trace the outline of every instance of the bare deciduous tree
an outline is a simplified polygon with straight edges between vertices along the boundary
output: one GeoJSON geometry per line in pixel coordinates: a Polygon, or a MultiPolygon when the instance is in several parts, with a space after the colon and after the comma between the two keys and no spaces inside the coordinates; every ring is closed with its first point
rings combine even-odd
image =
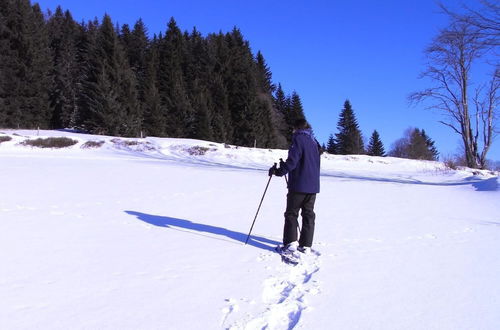
{"type": "Polygon", "coordinates": [[[469,6],[465,5],[463,7],[465,11],[464,13],[457,13],[450,10],[441,3],[440,6],[443,11],[453,19],[459,22],[463,22],[471,25],[477,28],[479,33],[486,43],[495,46],[500,46],[500,5],[496,0],[495,2],[488,0],[478,0],[481,6],[477,9],[473,9],[469,6]]]}
{"type": "Polygon", "coordinates": [[[464,146],[465,158],[469,167],[476,168],[484,168],[486,164],[486,156],[493,142],[496,133],[495,124],[498,119],[498,109],[499,101],[498,92],[500,85],[500,71],[498,63],[493,63],[494,69],[490,79],[472,91],[471,77],[473,65],[492,52],[497,46],[491,43],[491,36],[485,37],[484,29],[475,25],[464,19],[460,19],[454,13],[449,27],[440,32],[425,52],[429,61],[422,77],[430,79],[434,86],[425,90],[411,94],[409,98],[412,102],[430,101],[428,108],[437,109],[446,115],[446,120],[439,121],[461,136],[464,146]]]}

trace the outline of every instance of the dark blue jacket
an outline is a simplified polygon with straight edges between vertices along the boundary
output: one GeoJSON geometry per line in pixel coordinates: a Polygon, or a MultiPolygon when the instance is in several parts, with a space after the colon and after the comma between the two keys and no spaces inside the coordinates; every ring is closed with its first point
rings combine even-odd
{"type": "Polygon", "coordinates": [[[284,174],[289,173],[288,184],[289,191],[304,193],[319,193],[320,189],[320,147],[313,135],[312,130],[307,129],[305,130],[297,130],[292,137],[292,143],[288,152],[288,157],[284,164],[280,166],[280,174],[284,174]]]}

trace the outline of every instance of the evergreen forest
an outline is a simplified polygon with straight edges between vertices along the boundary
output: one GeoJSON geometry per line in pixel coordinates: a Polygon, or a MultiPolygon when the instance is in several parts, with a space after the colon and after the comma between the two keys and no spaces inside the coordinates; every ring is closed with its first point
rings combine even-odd
{"type": "Polygon", "coordinates": [[[249,43],[238,28],[226,33],[221,32],[204,35],[194,27],[191,32],[181,30],[172,17],[165,30],[151,36],[141,18],[132,26],[115,24],[109,15],[86,22],[75,22],[71,13],[59,7],[53,12],[43,13],[38,4],[31,4],[30,0],[3,0],[0,9],[0,127],[17,128],[75,129],[93,134],[133,137],[150,136],[200,139],[244,146],[254,146],[266,148],[287,148],[290,141],[293,121],[305,117],[300,96],[295,91],[288,95],[280,85],[272,82],[272,73],[261,51],[253,53],[249,43]]]}
{"type": "MultiPolygon", "coordinates": [[[[261,51],[253,52],[249,43],[237,27],[226,33],[221,32],[204,35],[194,27],[190,32],[181,30],[174,18],[170,18],[165,30],[151,35],[144,22],[139,18],[133,26],[115,24],[110,15],[85,22],[75,22],[70,11],[57,7],[54,12],[43,13],[38,3],[32,4],[30,0],[2,0],[0,8],[0,127],[19,129],[70,129],[93,134],[129,137],[159,137],[190,138],[250,147],[287,149],[290,145],[294,122],[298,119],[306,119],[301,99],[298,92],[286,93],[280,83],[273,82],[272,73],[261,51]]],[[[364,139],[350,101],[346,99],[337,124],[337,134],[331,134],[325,149],[330,154],[366,154],[376,156],[387,156],[378,131],[374,132],[366,149],[364,139]]],[[[388,154],[392,156],[422,159],[438,159],[438,154],[433,142],[422,130],[397,142],[388,154]]]]}

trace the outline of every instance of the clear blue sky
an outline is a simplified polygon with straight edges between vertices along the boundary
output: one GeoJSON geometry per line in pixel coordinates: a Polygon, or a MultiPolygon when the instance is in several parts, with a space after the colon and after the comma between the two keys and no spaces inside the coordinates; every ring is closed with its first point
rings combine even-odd
{"type": "MultiPolygon", "coordinates": [[[[228,32],[236,25],[249,42],[254,53],[261,50],[273,74],[273,82],[282,84],[285,92],[290,93],[295,89],[301,97],[307,118],[312,125],[319,141],[326,144],[329,134],[335,133],[339,114],[346,99],[350,100],[366,140],[377,128],[387,151],[395,140],[403,136],[403,132],[410,126],[424,129],[435,142],[442,156],[458,153],[461,138],[449,128],[439,123],[441,115],[419,106],[409,106],[407,99],[408,94],[430,86],[428,82],[418,79],[419,73],[424,69],[425,61],[423,51],[440,29],[446,25],[447,19],[440,11],[435,0],[404,1],[398,0],[255,0],[251,1],[229,0],[206,1],[198,0],[169,1],[137,0],[43,0],[38,2],[43,9],[55,9],[58,5],[70,10],[77,21],[101,18],[107,12],[115,23],[132,25],[141,17],[151,34],[165,31],[168,20],[173,16],[181,29],[191,31],[194,26],[205,35],[212,32],[228,32]]],[[[488,159],[500,160],[500,137],[490,150],[488,159]]],[[[444,3],[457,8],[456,0],[443,0],[444,3]]],[[[469,5],[474,5],[476,0],[463,1],[469,5]]]]}

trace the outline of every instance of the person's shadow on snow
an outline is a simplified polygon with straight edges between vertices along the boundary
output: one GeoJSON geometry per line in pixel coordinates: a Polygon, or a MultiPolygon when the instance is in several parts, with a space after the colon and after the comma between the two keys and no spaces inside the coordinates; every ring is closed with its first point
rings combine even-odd
{"type": "MultiPolygon", "coordinates": [[[[224,236],[233,240],[245,243],[248,235],[243,233],[237,232],[223,228],[205,224],[192,222],[192,221],[181,219],[164,216],[153,215],[134,211],[126,211],[124,212],[135,217],[142,221],[155,226],[188,231],[192,232],[194,231],[202,234],[205,233],[212,234],[220,236],[224,236]]],[[[279,244],[279,242],[262,237],[251,235],[251,236],[247,244],[255,247],[271,251],[274,251],[275,246],[279,244]]],[[[205,235],[208,237],[217,238],[213,236],[205,235]]]]}

